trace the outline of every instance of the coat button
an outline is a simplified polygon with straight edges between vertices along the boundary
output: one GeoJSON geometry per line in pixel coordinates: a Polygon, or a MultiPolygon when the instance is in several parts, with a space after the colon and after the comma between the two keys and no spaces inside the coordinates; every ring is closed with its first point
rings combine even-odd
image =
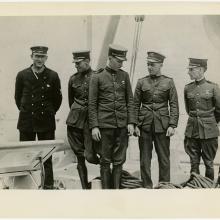
{"type": "Polygon", "coordinates": [[[43,102],[41,105],[44,106],[43,102]]]}
{"type": "Polygon", "coordinates": [[[34,115],[34,112],[32,112],[32,115],[34,115]]]}
{"type": "Polygon", "coordinates": [[[44,112],[41,112],[41,114],[44,114],[44,112]]]}
{"type": "Polygon", "coordinates": [[[44,89],[44,87],[41,88],[44,89]]]}
{"type": "Polygon", "coordinates": [[[32,99],[34,96],[35,95],[32,95],[32,99]]]}
{"type": "Polygon", "coordinates": [[[32,102],[32,107],[34,105],[32,102]]]}
{"type": "Polygon", "coordinates": [[[44,98],[44,95],[42,95],[42,98],[44,98]]]}

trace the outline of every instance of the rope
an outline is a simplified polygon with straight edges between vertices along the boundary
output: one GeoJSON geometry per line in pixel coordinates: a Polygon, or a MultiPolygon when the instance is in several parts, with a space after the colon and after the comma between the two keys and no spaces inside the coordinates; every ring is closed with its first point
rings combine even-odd
{"type": "Polygon", "coordinates": [[[169,182],[159,182],[159,184],[153,188],[156,189],[181,189],[184,187],[178,184],[176,184],[169,182]]]}
{"type": "Polygon", "coordinates": [[[139,179],[133,176],[128,172],[124,170],[122,172],[121,183],[120,188],[123,189],[131,189],[142,188],[143,186],[142,181],[139,179]]]}
{"type": "Polygon", "coordinates": [[[202,175],[192,172],[190,178],[185,182],[181,184],[184,188],[191,188],[195,189],[204,188],[215,188],[217,187],[216,183],[212,180],[206,177],[203,177],[202,175]]]}

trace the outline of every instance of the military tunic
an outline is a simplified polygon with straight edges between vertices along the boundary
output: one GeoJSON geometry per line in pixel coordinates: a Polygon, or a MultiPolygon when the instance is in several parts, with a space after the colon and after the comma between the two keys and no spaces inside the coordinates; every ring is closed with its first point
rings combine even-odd
{"type": "Polygon", "coordinates": [[[90,86],[89,101],[89,120],[90,128],[98,127],[101,128],[121,128],[125,127],[129,124],[136,123],[135,116],[134,118],[133,96],[131,87],[128,73],[121,70],[117,72],[107,67],[102,72],[98,74],[94,74],[91,80],[90,86]]]}
{"type": "Polygon", "coordinates": [[[141,174],[144,185],[144,187],[148,188],[152,188],[153,184],[151,178],[151,160],[152,156],[153,142],[158,156],[159,164],[159,181],[170,181],[170,159],[169,161],[170,153],[169,148],[170,142],[170,138],[166,136],[167,128],[170,127],[177,127],[179,115],[178,98],[176,89],[174,84],[173,79],[163,75],[158,76],[147,76],[138,80],[135,91],[134,97],[135,113],[141,133],[139,140],[140,156],[141,170],[141,174]]]}
{"type": "Polygon", "coordinates": [[[209,81],[208,82],[205,78],[201,80],[193,82],[185,86],[184,93],[185,104],[186,110],[189,116],[185,132],[185,149],[186,153],[190,156],[191,164],[191,172],[199,173],[199,169],[200,159],[202,157],[204,161],[206,168],[206,176],[212,179],[214,179],[213,161],[215,157],[218,146],[218,142],[217,138],[219,135],[219,131],[217,123],[220,121],[220,91],[218,85],[209,81]]]}
{"type": "MultiPolygon", "coordinates": [[[[106,67],[103,71],[98,74],[94,74],[92,78],[90,83],[89,94],[89,120],[90,128],[99,127],[101,135],[101,172],[102,176],[106,174],[102,174],[110,171],[110,164],[113,163],[113,179],[117,179],[120,180],[120,178],[114,178],[114,175],[121,175],[122,166],[126,159],[126,152],[128,144],[127,125],[130,124],[136,124],[136,121],[134,115],[133,96],[130,82],[128,73],[120,69],[116,72],[108,67],[106,67]]],[[[110,180],[108,180],[107,183],[108,184],[110,180]]],[[[118,182],[116,185],[118,186],[118,182]]]]}
{"type": "Polygon", "coordinates": [[[92,141],[92,138],[88,123],[88,101],[89,83],[93,72],[90,67],[89,69],[81,73],[77,72],[70,77],[68,87],[68,96],[70,111],[67,118],[66,122],[67,126],[67,132],[68,138],[70,145],[77,157],[85,157],[89,162],[97,164],[99,161],[96,153],[100,153],[100,150],[98,144],[92,141]]]}

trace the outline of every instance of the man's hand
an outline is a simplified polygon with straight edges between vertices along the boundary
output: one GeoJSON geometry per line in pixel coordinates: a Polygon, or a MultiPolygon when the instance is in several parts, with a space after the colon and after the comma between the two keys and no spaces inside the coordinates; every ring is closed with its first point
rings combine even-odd
{"type": "Polygon", "coordinates": [[[171,127],[168,127],[167,131],[166,136],[170,137],[174,135],[175,131],[175,129],[171,127]]]}
{"type": "Polygon", "coordinates": [[[136,126],[134,132],[134,136],[136,136],[140,137],[140,128],[139,130],[138,126],[136,126]]]}
{"type": "Polygon", "coordinates": [[[134,125],[132,124],[128,124],[127,126],[128,132],[128,136],[132,136],[134,132],[134,125]]]}
{"type": "Polygon", "coordinates": [[[94,127],[93,129],[92,127],[92,138],[96,141],[100,141],[101,139],[101,135],[100,131],[98,127],[94,127]]]}

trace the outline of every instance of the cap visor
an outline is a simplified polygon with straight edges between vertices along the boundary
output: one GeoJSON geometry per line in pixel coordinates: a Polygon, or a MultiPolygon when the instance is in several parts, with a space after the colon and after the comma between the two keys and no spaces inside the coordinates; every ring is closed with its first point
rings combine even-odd
{"type": "Polygon", "coordinates": [[[187,68],[187,69],[200,67],[202,66],[193,66],[195,65],[191,66],[189,65],[187,68]]]}
{"type": "Polygon", "coordinates": [[[81,61],[85,59],[74,59],[72,63],[82,62],[81,61]]]}
{"type": "Polygon", "coordinates": [[[47,54],[46,53],[34,52],[33,53],[33,54],[45,56],[47,56],[47,54]]]}
{"type": "Polygon", "coordinates": [[[127,61],[127,58],[125,57],[121,57],[115,56],[118,60],[123,61],[127,61]]]}
{"type": "Polygon", "coordinates": [[[154,59],[148,58],[147,57],[147,61],[153,63],[160,63],[162,62],[154,59]]]}

